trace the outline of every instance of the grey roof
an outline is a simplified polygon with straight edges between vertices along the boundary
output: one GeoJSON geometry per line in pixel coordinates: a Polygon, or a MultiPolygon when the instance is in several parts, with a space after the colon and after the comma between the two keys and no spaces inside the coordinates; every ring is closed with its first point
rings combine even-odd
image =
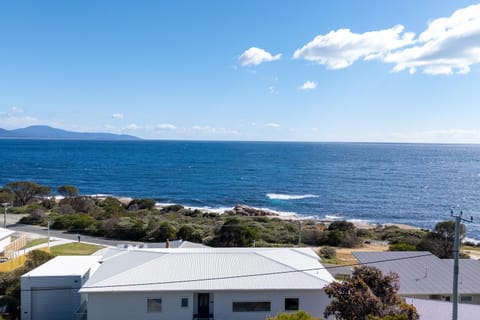
{"type": "MultiPolygon", "coordinates": [[[[432,300],[410,298],[406,298],[406,303],[410,304],[416,307],[417,311],[420,316],[420,320],[427,320],[431,319],[440,320],[448,320],[452,319],[452,303],[444,301],[432,300]]],[[[478,320],[480,313],[480,305],[470,304],[458,304],[458,320],[478,320]]]]}
{"type": "Polygon", "coordinates": [[[319,258],[310,248],[217,248],[129,250],[110,249],[100,266],[79,291],[83,293],[94,292],[167,291],[218,290],[260,290],[297,289],[316,290],[321,289],[334,280],[330,273],[320,264],[319,258]]]}
{"type": "MultiPolygon", "coordinates": [[[[453,290],[453,259],[440,259],[429,252],[409,251],[399,251],[397,252],[353,252],[353,254],[361,264],[365,264],[379,268],[383,273],[393,272],[397,273],[400,279],[399,283],[400,285],[399,294],[404,296],[413,295],[428,295],[432,294],[451,295],[453,290]]],[[[459,294],[480,294],[480,261],[467,259],[461,259],[459,265],[459,294]]]]}

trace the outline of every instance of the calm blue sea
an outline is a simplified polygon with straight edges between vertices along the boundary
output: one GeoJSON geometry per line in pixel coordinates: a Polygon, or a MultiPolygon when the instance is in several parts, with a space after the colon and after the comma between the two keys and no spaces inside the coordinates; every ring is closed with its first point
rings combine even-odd
{"type": "Polygon", "coordinates": [[[283,213],[326,218],[332,217],[377,222],[406,223],[431,229],[437,221],[449,219],[451,208],[456,212],[463,210],[465,216],[473,216],[476,223],[467,225],[469,237],[480,239],[480,145],[386,144],[354,143],[296,143],[240,142],[141,141],[129,142],[17,140],[0,140],[0,186],[12,181],[30,180],[56,188],[61,185],[69,184],[77,186],[83,194],[110,194],[118,196],[151,197],[162,203],[177,203],[195,207],[219,209],[230,208],[239,203],[275,210],[283,213]]]}

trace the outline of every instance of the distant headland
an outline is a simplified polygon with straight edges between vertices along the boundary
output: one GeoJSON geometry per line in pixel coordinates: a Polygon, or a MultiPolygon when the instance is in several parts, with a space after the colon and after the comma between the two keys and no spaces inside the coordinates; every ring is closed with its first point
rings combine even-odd
{"type": "Polygon", "coordinates": [[[124,140],[129,141],[142,139],[131,135],[94,132],[74,132],[43,125],[36,125],[12,130],[7,130],[0,128],[0,139],[48,139],[71,140],[113,140],[117,141],[124,140]]]}

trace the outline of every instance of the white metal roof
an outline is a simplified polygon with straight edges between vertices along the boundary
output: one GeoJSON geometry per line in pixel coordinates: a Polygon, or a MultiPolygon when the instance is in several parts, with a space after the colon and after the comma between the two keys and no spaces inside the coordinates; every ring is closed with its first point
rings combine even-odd
{"type": "MultiPolygon", "coordinates": [[[[408,251],[398,252],[353,252],[353,255],[358,259],[360,263],[370,265],[379,268],[383,273],[394,272],[399,275],[399,294],[404,295],[433,294],[451,295],[453,290],[453,259],[440,259],[429,252],[408,251]]],[[[459,259],[459,294],[480,294],[480,261],[467,259],[459,259]]]]}
{"type": "Polygon", "coordinates": [[[98,263],[101,257],[99,256],[58,256],[38,267],[22,276],[23,277],[31,277],[54,276],[75,276],[77,275],[82,276],[98,263]]]}
{"type": "Polygon", "coordinates": [[[309,248],[215,248],[175,249],[128,250],[106,255],[99,268],[80,290],[81,293],[96,292],[164,291],[219,290],[260,290],[283,289],[321,289],[334,280],[330,273],[320,264],[319,257],[309,248]]]}
{"type": "Polygon", "coordinates": [[[14,233],[16,232],[5,228],[1,228],[0,226],[0,240],[2,240],[10,236],[14,233]]]}

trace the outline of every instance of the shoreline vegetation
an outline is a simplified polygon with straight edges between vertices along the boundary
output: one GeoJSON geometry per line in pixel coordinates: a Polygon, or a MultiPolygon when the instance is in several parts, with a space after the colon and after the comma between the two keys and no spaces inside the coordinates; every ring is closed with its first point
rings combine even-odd
{"type": "MultiPolygon", "coordinates": [[[[344,248],[367,249],[372,246],[377,250],[393,250],[398,251],[427,250],[442,258],[450,257],[453,244],[453,233],[451,221],[438,223],[434,230],[427,230],[400,224],[389,224],[375,225],[357,221],[353,223],[336,219],[322,220],[296,216],[283,216],[271,211],[251,207],[241,204],[221,214],[211,211],[185,207],[181,205],[158,205],[154,199],[144,198],[136,199],[103,195],[87,196],[81,195],[75,186],[62,186],[57,188],[57,193],[61,196],[51,196],[51,188],[28,181],[7,183],[0,191],[0,202],[13,204],[8,213],[28,214],[19,223],[39,225],[69,232],[121,240],[152,242],[180,239],[216,247],[281,246],[301,245],[321,248],[320,255],[327,261],[335,263],[345,263],[342,255],[348,256],[348,251],[344,248]]],[[[467,243],[471,255],[476,256],[478,246],[474,243],[467,243]]]]}

